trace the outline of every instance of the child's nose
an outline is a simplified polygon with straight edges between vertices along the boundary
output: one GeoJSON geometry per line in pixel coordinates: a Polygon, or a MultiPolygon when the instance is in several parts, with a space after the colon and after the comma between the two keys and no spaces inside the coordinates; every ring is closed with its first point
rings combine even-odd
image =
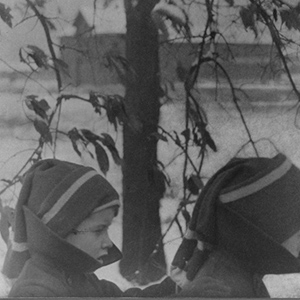
{"type": "Polygon", "coordinates": [[[108,234],[109,233],[106,233],[104,239],[103,244],[103,248],[110,248],[114,245],[113,244],[108,234]]]}

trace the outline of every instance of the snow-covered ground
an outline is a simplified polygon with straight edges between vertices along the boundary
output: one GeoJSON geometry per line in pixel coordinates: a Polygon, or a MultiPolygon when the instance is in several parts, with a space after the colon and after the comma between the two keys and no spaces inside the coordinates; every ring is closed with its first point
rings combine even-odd
{"type": "MultiPolygon", "coordinates": [[[[294,102],[283,102],[279,105],[267,106],[265,101],[261,101],[252,106],[246,103],[242,103],[245,119],[253,136],[261,155],[271,155],[275,153],[275,145],[277,149],[287,154],[300,167],[300,153],[299,149],[300,139],[300,132],[294,125],[296,110],[293,106],[294,102]]],[[[1,140],[0,155],[0,179],[10,179],[24,161],[29,157],[38,137],[29,120],[25,115],[22,101],[31,89],[27,86],[22,95],[10,92],[0,93],[0,136],[1,140]]],[[[198,98],[206,110],[209,123],[209,130],[218,148],[218,152],[214,153],[209,150],[203,170],[203,176],[207,178],[232,157],[242,146],[247,140],[246,132],[242,125],[240,117],[225,98],[222,105],[210,99],[208,94],[202,93],[198,98]]],[[[64,103],[62,113],[64,121],[60,123],[62,129],[68,130],[75,126],[79,128],[90,128],[100,133],[108,130],[116,141],[117,147],[121,148],[122,142],[121,135],[108,126],[105,117],[95,117],[93,110],[77,100],[70,100],[64,103]]],[[[161,203],[162,232],[164,232],[175,213],[182,194],[181,185],[183,159],[179,156],[166,169],[173,181],[161,203]]],[[[161,126],[167,129],[182,131],[184,123],[184,104],[179,100],[183,98],[182,86],[178,85],[176,92],[172,95],[175,99],[173,103],[167,103],[161,107],[161,126]]],[[[294,285],[292,278],[297,279],[300,275],[293,275],[288,278],[268,277],[266,281],[274,297],[290,296],[300,296],[300,289],[291,289],[294,285]],[[278,282],[284,283],[289,289],[289,294],[284,293],[284,286],[279,287],[278,282]]],[[[61,135],[56,151],[56,157],[97,167],[94,161],[87,155],[80,159],[73,150],[70,142],[61,135]]],[[[120,276],[117,263],[97,271],[97,276],[116,282],[123,290],[133,285],[120,276]]],[[[168,265],[170,263],[180,242],[180,234],[176,224],[167,235],[165,239],[165,250],[168,265]]],[[[158,151],[159,159],[167,165],[179,152],[171,141],[167,143],[163,141],[159,143],[158,151]]],[[[121,230],[122,219],[121,213],[115,220],[110,230],[112,238],[117,246],[121,248],[122,240],[121,230]]],[[[122,195],[120,168],[111,164],[111,169],[107,175],[108,179],[122,195]]],[[[9,281],[0,275],[0,296],[6,296],[9,289],[9,281]]],[[[10,190],[0,197],[5,203],[9,203],[18,192],[17,190],[10,190]]],[[[102,89],[102,92],[112,93],[123,92],[121,87],[111,86],[102,89]]],[[[6,244],[0,239],[0,268],[6,251],[6,244]]],[[[252,147],[248,146],[240,153],[244,155],[253,154],[252,147]]],[[[52,105],[55,99],[43,91],[46,100],[52,105]]],[[[46,148],[44,156],[52,156],[51,148],[46,148]]],[[[192,151],[191,156],[196,159],[198,153],[192,151]]],[[[14,82],[16,86],[22,87],[22,83],[14,82]]],[[[0,86],[6,84],[0,81],[0,86]]],[[[42,91],[36,90],[37,95],[42,91]]]]}

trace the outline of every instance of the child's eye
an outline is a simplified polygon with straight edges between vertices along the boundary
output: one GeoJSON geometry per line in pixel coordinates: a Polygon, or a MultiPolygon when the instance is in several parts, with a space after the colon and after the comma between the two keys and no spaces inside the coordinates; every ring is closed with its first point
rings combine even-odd
{"type": "Polygon", "coordinates": [[[108,230],[108,226],[102,226],[96,229],[88,228],[89,229],[84,229],[80,230],[74,229],[71,231],[73,234],[84,233],[93,233],[97,235],[99,235],[103,233],[104,231],[108,230]]]}
{"type": "Polygon", "coordinates": [[[105,232],[105,230],[109,229],[106,227],[102,227],[94,230],[92,231],[97,235],[99,235],[105,232]]]}

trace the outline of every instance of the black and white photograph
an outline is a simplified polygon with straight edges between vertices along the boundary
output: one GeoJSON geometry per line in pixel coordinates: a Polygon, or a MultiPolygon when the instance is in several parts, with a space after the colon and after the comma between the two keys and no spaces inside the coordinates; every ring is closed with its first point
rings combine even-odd
{"type": "Polygon", "coordinates": [[[300,0],[0,0],[0,298],[40,297],[115,298],[300,298],[300,0]]]}

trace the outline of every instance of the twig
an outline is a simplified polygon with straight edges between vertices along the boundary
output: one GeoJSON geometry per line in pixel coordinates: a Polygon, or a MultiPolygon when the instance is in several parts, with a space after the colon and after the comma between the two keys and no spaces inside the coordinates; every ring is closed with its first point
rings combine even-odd
{"type": "Polygon", "coordinates": [[[185,147],[180,144],[176,143],[176,139],[168,132],[163,128],[160,126],[157,127],[161,130],[162,130],[162,132],[169,136],[176,144],[177,145],[183,150],[183,153],[185,153],[187,158],[191,164],[193,168],[195,171],[196,173],[197,169],[195,165],[190,157],[186,151],[185,147]]]}
{"type": "Polygon", "coordinates": [[[15,175],[12,179],[10,184],[8,185],[0,191],[0,195],[1,195],[9,188],[15,184],[20,181],[20,175],[22,172],[27,166],[30,161],[32,161],[33,158],[35,154],[37,154],[40,149],[42,149],[43,145],[43,142],[40,142],[38,146],[30,156],[22,167],[15,175]]]}
{"type": "Polygon", "coordinates": [[[243,114],[241,109],[238,103],[238,99],[236,95],[234,86],[229,75],[222,65],[217,61],[215,59],[215,62],[217,65],[222,71],[226,78],[231,90],[232,96],[234,98],[232,98],[237,110],[238,111],[245,129],[247,133],[249,140],[254,150],[257,157],[259,157],[259,154],[254,142],[251,134],[246,121],[243,114]]]}
{"type": "Polygon", "coordinates": [[[26,0],[27,3],[34,12],[41,23],[45,33],[48,47],[53,61],[54,63],[54,69],[57,81],[58,89],[59,93],[61,91],[62,87],[62,82],[60,73],[56,66],[56,62],[57,60],[55,52],[53,47],[53,43],[51,38],[50,31],[47,24],[45,20],[45,16],[42,15],[35,6],[30,0],[26,0]]]}

